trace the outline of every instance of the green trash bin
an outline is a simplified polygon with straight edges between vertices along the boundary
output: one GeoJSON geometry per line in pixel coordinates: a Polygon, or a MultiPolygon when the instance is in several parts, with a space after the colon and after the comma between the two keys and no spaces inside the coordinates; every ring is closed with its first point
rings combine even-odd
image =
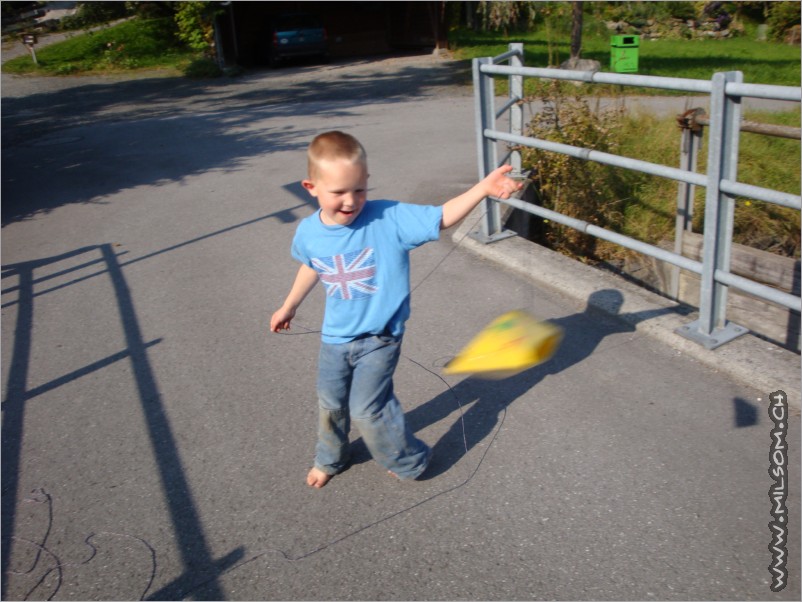
{"type": "Polygon", "coordinates": [[[617,73],[632,73],[638,71],[639,48],[639,36],[635,35],[616,35],[611,37],[611,70],[617,73]]]}

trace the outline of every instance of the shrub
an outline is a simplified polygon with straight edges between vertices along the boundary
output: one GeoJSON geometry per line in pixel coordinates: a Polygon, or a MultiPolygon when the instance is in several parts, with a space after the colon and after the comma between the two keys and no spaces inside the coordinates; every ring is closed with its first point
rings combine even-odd
{"type": "MultiPolygon", "coordinates": [[[[620,170],[600,163],[574,158],[564,154],[525,148],[522,152],[523,163],[530,169],[543,206],[563,214],[609,229],[618,230],[623,220],[623,210],[629,187],[620,170]]],[[[558,85],[551,85],[547,94],[542,97],[543,109],[534,116],[529,126],[529,136],[565,144],[615,154],[618,144],[613,132],[621,125],[623,114],[620,109],[592,110],[585,99],[578,95],[570,98],[562,94],[558,85]]],[[[596,258],[599,240],[568,227],[555,224],[546,231],[547,242],[551,247],[568,255],[584,258],[596,258]]]]}
{"type": "Polygon", "coordinates": [[[777,41],[783,41],[787,31],[800,23],[800,9],[799,2],[787,2],[773,2],[769,4],[767,23],[769,27],[771,38],[777,41]]]}
{"type": "Polygon", "coordinates": [[[202,52],[208,56],[214,56],[214,18],[220,9],[212,2],[192,0],[179,3],[175,13],[175,21],[177,25],[179,38],[186,43],[188,47],[195,51],[202,52]]]}
{"type": "Polygon", "coordinates": [[[222,71],[215,61],[206,57],[193,60],[185,69],[184,73],[186,77],[199,79],[214,78],[222,75],[222,71]]]}

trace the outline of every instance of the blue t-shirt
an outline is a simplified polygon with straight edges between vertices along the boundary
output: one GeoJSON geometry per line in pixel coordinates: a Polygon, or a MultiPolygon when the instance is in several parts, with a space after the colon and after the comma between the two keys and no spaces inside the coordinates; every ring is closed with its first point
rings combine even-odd
{"type": "Polygon", "coordinates": [[[320,210],[300,222],[293,240],[292,256],[316,271],[326,290],[326,302],[321,339],[327,343],[344,343],[364,335],[388,333],[400,337],[410,312],[409,251],[425,243],[439,238],[442,210],[440,206],[416,205],[384,200],[367,201],[354,223],[346,226],[327,226],[320,220],[320,210]]]}

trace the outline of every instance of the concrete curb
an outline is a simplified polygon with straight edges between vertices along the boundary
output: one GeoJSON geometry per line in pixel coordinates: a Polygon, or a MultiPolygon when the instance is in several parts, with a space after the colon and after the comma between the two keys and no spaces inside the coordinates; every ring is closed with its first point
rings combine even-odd
{"type": "Polygon", "coordinates": [[[675,333],[676,329],[696,319],[694,313],[688,314],[683,306],[640,287],[613,274],[599,270],[517,236],[488,244],[481,243],[468,236],[476,227],[484,209],[480,205],[463,222],[452,236],[453,242],[534,282],[594,307],[629,323],[639,332],[654,338],[714,370],[727,374],[733,379],[768,395],[779,389],[787,392],[790,406],[800,410],[802,371],[799,356],[793,352],[779,347],[750,334],[745,335],[711,351],[675,333]],[[605,289],[618,290],[625,299],[621,307],[605,307],[605,296],[591,297],[592,293],[605,289]]]}

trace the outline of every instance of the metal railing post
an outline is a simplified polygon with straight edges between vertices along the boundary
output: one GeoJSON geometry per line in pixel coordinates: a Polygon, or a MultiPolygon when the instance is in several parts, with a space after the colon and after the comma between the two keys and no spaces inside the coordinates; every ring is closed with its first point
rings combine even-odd
{"type": "MultiPolygon", "coordinates": [[[[485,129],[495,129],[494,87],[493,76],[481,72],[482,65],[493,65],[493,60],[489,57],[484,58],[474,58],[472,63],[473,71],[473,81],[475,93],[475,115],[479,170],[479,178],[483,179],[498,166],[496,142],[484,135],[485,129]]],[[[475,239],[484,243],[489,243],[510,236],[507,232],[502,231],[500,203],[490,198],[486,198],[483,202],[485,212],[480,231],[470,234],[475,239]]]]}
{"type": "MultiPolygon", "coordinates": [[[[521,105],[521,100],[523,97],[523,75],[509,75],[509,94],[510,100],[515,102],[510,109],[510,133],[514,135],[523,135],[523,109],[521,105]]],[[[510,58],[510,66],[515,67],[523,67],[523,43],[510,43],[508,46],[509,51],[517,53],[510,58]]],[[[511,152],[510,161],[515,175],[521,173],[522,163],[521,152],[517,148],[511,152]]]]}
{"type": "Polygon", "coordinates": [[[736,181],[741,117],[741,97],[731,98],[724,92],[728,83],[742,83],[743,77],[741,72],[714,73],[710,98],[710,122],[708,144],[708,156],[703,255],[703,267],[701,279],[699,320],[678,329],[679,333],[700,343],[709,349],[713,349],[748,332],[746,328],[726,321],[727,287],[717,280],[717,273],[729,273],[731,256],[734,212],[734,197],[721,190],[721,180],[736,181]]]}
{"type": "MultiPolygon", "coordinates": [[[[493,169],[489,166],[495,164],[495,145],[484,136],[484,130],[494,124],[494,115],[492,81],[491,76],[481,74],[481,66],[492,62],[491,58],[474,58],[472,62],[473,74],[473,83],[475,94],[475,124],[477,141],[478,161],[478,177],[483,180],[493,169]]],[[[493,219],[492,203],[488,198],[483,201],[485,208],[485,214],[482,220],[479,235],[482,239],[488,239],[498,228],[497,223],[493,219]]]]}

